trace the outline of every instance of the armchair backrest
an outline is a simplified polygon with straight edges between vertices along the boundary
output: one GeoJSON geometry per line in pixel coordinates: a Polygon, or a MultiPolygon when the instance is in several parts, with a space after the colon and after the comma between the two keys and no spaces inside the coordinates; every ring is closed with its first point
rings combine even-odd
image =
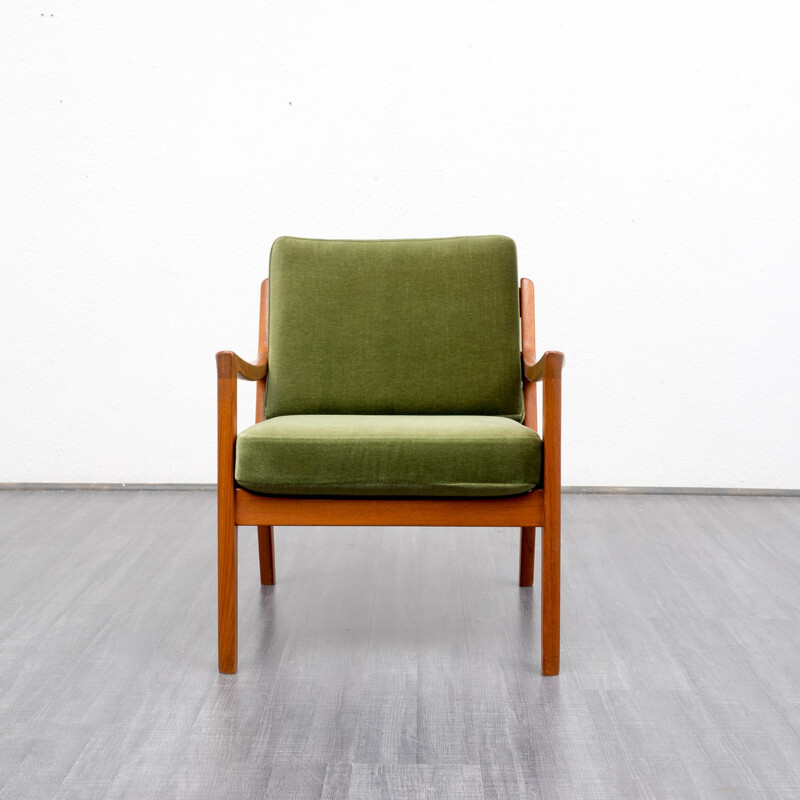
{"type": "Polygon", "coordinates": [[[274,242],[270,258],[269,303],[269,365],[265,418],[294,414],[454,414],[497,415],[522,420],[523,410],[520,353],[520,316],[515,243],[503,235],[434,239],[346,241],[281,237],[274,242]]]}

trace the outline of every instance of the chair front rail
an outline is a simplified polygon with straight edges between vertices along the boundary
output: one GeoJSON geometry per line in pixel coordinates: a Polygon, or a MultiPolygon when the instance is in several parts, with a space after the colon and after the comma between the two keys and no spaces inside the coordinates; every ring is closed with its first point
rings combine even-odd
{"type": "Polygon", "coordinates": [[[242,489],[235,489],[235,519],[237,525],[258,525],[268,521],[271,525],[377,526],[430,526],[481,527],[502,526],[509,527],[542,525],[544,518],[544,490],[535,490],[520,496],[507,497],[436,499],[402,498],[343,498],[275,497],[254,494],[242,489]]]}

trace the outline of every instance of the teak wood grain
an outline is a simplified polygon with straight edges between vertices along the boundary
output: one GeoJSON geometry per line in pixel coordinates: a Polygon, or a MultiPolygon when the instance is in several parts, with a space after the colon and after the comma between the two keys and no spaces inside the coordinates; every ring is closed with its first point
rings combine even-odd
{"type": "Polygon", "coordinates": [[[520,586],[532,586],[536,527],[542,527],[542,640],[541,661],[543,675],[558,675],[560,658],[560,530],[561,478],[560,474],[561,376],[565,356],[559,352],[546,352],[538,362],[535,357],[534,284],[524,277],[520,283],[521,353],[526,427],[538,430],[536,382],[543,381],[543,473],[540,487],[522,496],[494,498],[450,499],[264,497],[235,487],[234,466],[236,434],[237,378],[256,381],[256,422],[262,421],[268,366],[268,279],[261,284],[258,348],[258,358],[254,364],[227,350],[217,354],[218,394],[218,568],[219,670],[224,673],[235,673],[237,668],[237,525],[257,526],[261,584],[275,583],[273,527],[277,525],[520,527],[520,586]]]}

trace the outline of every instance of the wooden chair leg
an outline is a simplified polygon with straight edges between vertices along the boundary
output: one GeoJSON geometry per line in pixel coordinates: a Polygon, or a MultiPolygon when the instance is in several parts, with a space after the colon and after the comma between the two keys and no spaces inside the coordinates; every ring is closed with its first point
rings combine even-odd
{"type": "Polygon", "coordinates": [[[238,534],[237,526],[220,524],[218,532],[218,634],[219,668],[220,673],[231,674],[237,672],[238,648],[238,550],[237,546],[238,534]]]}
{"type": "Polygon", "coordinates": [[[268,526],[258,525],[258,541],[261,585],[274,585],[276,581],[275,574],[275,559],[274,552],[273,531],[272,526],[268,526]]]}
{"type": "Polygon", "coordinates": [[[560,514],[551,514],[550,520],[545,522],[542,532],[542,568],[541,572],[542,590],[542,673],[547,676],[558,675],[560,667],[560,514]]]}
{"type": "Polygon", "coordinates": [[[535,551],[536,528],[526,526],[521,528],[520,549],[520,570],[519,585],[523,587],[533,586],[535,551]]]}

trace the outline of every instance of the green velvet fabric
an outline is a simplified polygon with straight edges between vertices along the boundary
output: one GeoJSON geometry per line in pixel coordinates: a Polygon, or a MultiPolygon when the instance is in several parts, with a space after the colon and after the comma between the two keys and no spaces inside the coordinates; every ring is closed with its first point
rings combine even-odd
{"type": "Polygon", "coordinates": [[[504,416],[521,421],[523,414],[520,354],[519,300],[515,243],[505,236],[484,236],[439,239],[351,241],[280,238],[274,242],[270,259],[269,306],[269,367],[265,418],[297,414],[447,414],[504,416]]]}
{"type": "Polygon", "coordinates": [[[479,497],[512,495],[527,492],[538,484],[541,475],[542,443],[537,433],[510,419],[490,416],[352,415],[292,415],[273,418],[256,424],[239,434],[236,447],[235,479],[240,486],[254,492],[279,495],[479,497]]]}

